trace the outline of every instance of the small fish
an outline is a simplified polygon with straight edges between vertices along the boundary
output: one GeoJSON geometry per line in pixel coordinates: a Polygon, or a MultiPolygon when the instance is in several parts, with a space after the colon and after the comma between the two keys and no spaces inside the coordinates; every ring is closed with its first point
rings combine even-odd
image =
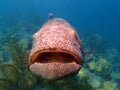
{"type": "Polygon", "coordinates": [[[51,19],[53,18],[53,13],[49,13],[49,14],[48,18],[51,19]]]}
{"type": "Polygon", "coordinates": [[[59,18],[55,18],[48,20],[40,29],[40,30],[33,35],[34,40],[30,55],[29,59],[30,69],[32,72],[43,77],[44,78],[51,80],[52,79],[58,79],[66,76],[73,75],[77,74],[82,66],[83,54],[82,46],[80,40],[80,39],[77,33],[68,22],[63,19],[59,18]]]}

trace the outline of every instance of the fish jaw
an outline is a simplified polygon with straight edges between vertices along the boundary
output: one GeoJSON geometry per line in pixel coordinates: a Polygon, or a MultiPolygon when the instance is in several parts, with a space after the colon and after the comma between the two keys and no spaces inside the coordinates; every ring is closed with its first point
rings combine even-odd
{"type": "Polygon", "coordinates": [[[81,65],[74,63],[76,62],[68,63],[62,63],[58,62],[54,62],[52,63],[46,63],[48,64],[44,63],[35,63],[30,66],[31,71],[37,74],[37,75],[41,75],[42,77],[50,80],[57,79],[63,77],[67,75],[71,75],[77,72],[77,70],[78,72],[81,67],[81,65]]]}
{"type": "Polygon", "coordinates": [[[48,79],[56,79],[73,74],[74,74],[80,70],[82,63],[82,49],[79,37],[78,36],[74,29],[64,20],[59,18],[55,18],[55,19],[50,20],[44,24],[40,30],[38,32],[33,35],[34,39],[33,45],[31,51],[30,57],[29,60],[30,66],[30,70],[34,73],[48,79]]]}

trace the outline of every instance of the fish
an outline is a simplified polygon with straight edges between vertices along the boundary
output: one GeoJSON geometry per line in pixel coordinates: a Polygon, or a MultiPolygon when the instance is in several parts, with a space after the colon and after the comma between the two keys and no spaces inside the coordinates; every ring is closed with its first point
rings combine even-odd
{"type": "Polygon", "coordinates": [[[51,19],[53,18],[53,13],[49,13],[49,14],[48,18],[51,19]]]}
{"type": "Polygon", "coordinates": [[[37,75],[42,77],[43,78],[50,80],[64,78],[62,77],[72,76],[77,74],[81,68],[83,63],[83,50],[80,38],[78,34],[74,28],[65,20],[61,18],[53,18],[49,20],[37,31],[39,32],[34,33],[33,38],[33,42],[32,47],[29,58],[29,62],[30,66],[29,67],[31,71],[32,72],[37,75]]]}

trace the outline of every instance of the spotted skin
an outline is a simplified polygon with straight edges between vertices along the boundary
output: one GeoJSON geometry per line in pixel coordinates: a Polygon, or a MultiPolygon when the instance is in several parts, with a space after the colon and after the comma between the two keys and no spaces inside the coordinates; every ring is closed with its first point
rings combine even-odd
{"type": "Polygon", "coordinates": [[[29,61],[30,65],[30,70],[34,73],[48,79],[56,79],[73,74],[79,71],[81,67],[82,63],[82,59],[83,57],[82,52],[82,48],[81,44],[80,39],[77,34],[75,30],[73,29],[69,23],[64,20],[60,18],[54,18],[48,21],[42,26],[40,30],[33,35],[34,40],[30,55],[29,61]]]}

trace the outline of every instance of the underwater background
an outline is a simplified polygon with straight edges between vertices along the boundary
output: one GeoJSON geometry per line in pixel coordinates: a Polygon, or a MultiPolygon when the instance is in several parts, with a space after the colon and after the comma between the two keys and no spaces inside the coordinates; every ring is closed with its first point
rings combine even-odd
{"type": "Polygon", "coordinates": [[[120,90],[120,34],[120,0],[59,0],[4,0],[0,0],[0,90],[120,90]],[[28,66],[29,53],[32,46],[32,42],[33,40],[32,35],[39,30],[40,27],[49,19],[48,17],[49,13],[53,13],[55,17],[59,17],[64,19],[70,23],[78,33],[81,39],[84,51],[94,50],[95,51],[84,56],[84,63],[82,68],[77,75],[70,78],[66,78],[59,80],[48,81],[37,76],[32,73],[27,66],[28,66]]]}

